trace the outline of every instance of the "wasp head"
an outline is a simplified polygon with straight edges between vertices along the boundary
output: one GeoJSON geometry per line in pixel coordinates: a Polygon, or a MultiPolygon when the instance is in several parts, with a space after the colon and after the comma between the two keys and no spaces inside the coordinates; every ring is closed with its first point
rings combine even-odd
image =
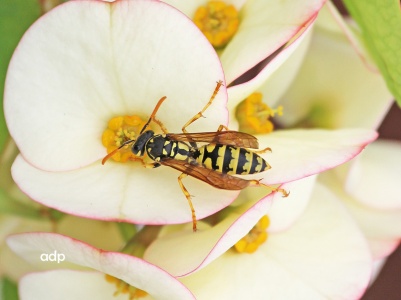
{"type": "Polygon", "coordinates": [[[133,145],[132,148],[132,153],[138,156],[143,156],[145,152],[145,147],[148,141],[154,136],[154,132],[150,130],[143,132],[137,139],[133,145]]]}

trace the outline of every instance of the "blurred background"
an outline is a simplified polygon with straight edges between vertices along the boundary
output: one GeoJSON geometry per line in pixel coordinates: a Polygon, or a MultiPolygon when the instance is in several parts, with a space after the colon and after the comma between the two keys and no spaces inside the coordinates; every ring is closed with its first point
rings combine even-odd
{"type": "MultiPolygon", "coordinates": [[[[399,246],[397,250],[389,256],[380,273],[376,280],[373,283],[362,298],[362,300],[375,300],[380,299],[393,300],[397,300],[401,299],[401,246],[399,246]]],[[[401,108],[395,103],[394,103],[388,113],[379,129],[379,138],[384,139],[401,140],[401,108]]],[[[333,2],[344,16],[348,14],[341,0],[334,0],[333,2]]],[[[399,159],[401,159],[401,152],[399,159]]]]}

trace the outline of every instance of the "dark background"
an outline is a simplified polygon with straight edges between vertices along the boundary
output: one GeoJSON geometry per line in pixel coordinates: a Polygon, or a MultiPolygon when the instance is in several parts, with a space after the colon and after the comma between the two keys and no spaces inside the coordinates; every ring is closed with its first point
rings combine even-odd
{"type": "MultiPolygon", "coordinates": [[[[390,255],[381,272],[375,281],[362,298],[362,300],[401,300],[401,246],[399,246],[397,250],[391,255],[390,255]]],[[[394,104],[387,115],[379,129],[379,138],[388,139],[395,139],[401,141],[401,109],[395,104],[394,104]]],[[[401,159],[401,152],[399,159],[401,159]]],[[[401,180],[401,173],[400,178],[401,180]]]]}

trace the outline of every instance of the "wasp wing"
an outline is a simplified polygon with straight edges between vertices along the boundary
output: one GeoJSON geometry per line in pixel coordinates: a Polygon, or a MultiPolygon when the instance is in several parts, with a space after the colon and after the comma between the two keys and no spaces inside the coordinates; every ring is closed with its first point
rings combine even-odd
{"type": "Polygon", "coordinates": [[[170,139],[175,141],[190,142],[203,142],[207,143],[228,145],[233,146],[247,148],[258,149],[259,145],[256,137],[246,133],[234,131],[217,131],[215,132],[210,132],[188,133],[181,133],[177,134],[173,133],[168,133],[166,136],[170,139]]]}
{"type": "Polygon", "coordinates": [[[177,160],[169,158],[165,158],[160,161],[160,164],[171,167],[189,175],[205,182],[215,187],[220,189],[231,190],[241,190],[247,187],[250,183],[250,181],[225,174],[212,170],[205,168],[200,165],[195,163],[191,163],[187,161],[177,160]]]}

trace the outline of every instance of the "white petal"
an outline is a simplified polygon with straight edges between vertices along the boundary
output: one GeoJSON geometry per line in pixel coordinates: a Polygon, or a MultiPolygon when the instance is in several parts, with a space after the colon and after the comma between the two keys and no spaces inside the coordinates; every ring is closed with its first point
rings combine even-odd
{"type": "MultiPolygon", "coordinates": [[[[281,193],[275,194],[275,200],[272,204],[267,214],[270,220],[268,232],[279,232],[284,230],[293,225],[303,213],[309,202],[314,185],[316,180],[316,176],[311,176],[283,184],[279,187],[290,193],[288,197],[283,198],[281,193]]],[[[261,188],[249,188],[242,191],[231,206],[237,206],[247,204],[250,200],[261,199],[265,197],[265,189],[261,188]]],[[[259,219],[254,219],[255,224],[259,219]]],[[[240,239],[241,235],[237,238],[240,239]]]]}
{"type": "MultiPolygon", "coordinates": [[[[304,58],[307,53],[313,34],[313,28],[314,20],[307,29],[300,34],[290,45],[288,45],[253,79],[250,81],[258,80],[263,84],[256,90],[264,95],[264,101],[272,107],[276,107],[277,103],[284,93],[291,87],[292,83],[297,77],[299,69],[303,63],[304,58]],[[282,60],[282,64],[278,66],[277,70],[275,71],[269,76],[263,75],[269,71],[265,69],[274,68],[277,60],[282,60]]],[[[284,107],[284,114],[286,111],[284,107]]],[[[247,85],[248,83],[243,84],[247,85]]]]}
{"type": "Polygon", "coordinates": [[[311,113],[316,113],[312,117],[317,120],[313,125],[335,128],[360,127],[377,128],[392,102],[392,98],[381,75],[377,72],[370,70],[355,50],[330,13],[324,11],[319,17],[316,26],[321,21],[330,22],[330,27],[315,26],[312,41],[307,55],[297,77],[288,91],[282,98],[285,113],[278,121],[288,126],[296,124],[311,117],[311,113]]]}
{"type": "Polygon", "coordinates": [[[401,188],[400,184],[401,164],[400,154],[401,152],[401,142],[397,141],[392,141],[378,140],[368,146],[354,162],[351,167],[350,171],[347,178],[346,187],[347,192],[365,205],[380,209],[401,209],[401,188]]]}
{"type": "MultiPolygon", "coordinates": [[[[207,103],[216,85],[216,81],[224,79],[219,60],[213,48],[192,22],[176,10],[158,1],[119,1],[112,3],[97,1],[70,1],[58,7],[38,20],[23,37],[10,63],[5,90],[5,113],[9,130],[27,161],[40,168],[47,170],[69,170],[88,165],[105,155],[105,150],[101,143],[101,136],[111,116],[138,114],[145,118],[150,115],[157,101],[163,96],[169,97],[157,116],[171,132],[179,131],[181,127],[207,103]]],[[[206,119],[201,119],[192,126],[190,130],[199,131],[215,130],[221,123],[227,123],[225,106],[227,97],[223,86],[210,110],[205,113],[206,119]]]]}
{"type": "MultiPolygon", "coordinates": [[[[306,30],[304,31],[271,60],[254,78],[245,82],[228,88],[227,91],[229,96],[229,100],[228,104],[231,115],[235,116],[235,110],[237,105],[252,93],[256,91],[262,92],[266,99],[264,100],[274,107],[274,103],[270,100],[276,101],[283,94],[285,89],[288,88],[300,66],[309,44],[311,36],[312,22],[306,30]]],[[[238,128],[236,120],[233,117],[230,121],[230,128],[238,128]]]]}
{"type": "Polygon", "coordinates": [[[347,38],[354,49],[368,69],[374,72],[379,72],[379,71],[372,58],[369,54],[360,35],[361,35],[353,19],[348,16],[342,16],[335,6],[332,2],[328,1],[320,12],[320,17],[317,22],[319,27],[324,28],[329,31],[342,32],[347,38]]]}
{"type": "Polygon", "coordinates": [[[172,234],[166,234],[156,240],[147,250],[144,256],[146,260],[158,265],[172,273],[178,276],[182,276],[200,269],[206,266],[231,248],[237,242],[250,231],[255,224],[259,221],[262,216],[268,214],[271,220],[271,225],[268,231],[278,231],[289,226],[296,221],[304,210],[309,200],[314,181],[312,177],[282,185],[281,187],[291,192],[288,198],[283,199],[280,193],[273,195],[265,196],[265,191],[261,188],[249,188],[242,191],[235,203],[242,202],[244,203],[235,209],[230,211],[225,218],[213,227],[206,227],[194,234],[190,231],[182,231],[182,229],[171,229],[172,234]],[[184,260],[180,259],[182,257],[188,257],[184,260]],[[281,204],[285,202],[289,204],[281,204]],[[177,249],[177,245],[181,245],[177,249]]]}
{"type": "Polygon", "coordinates": [[[323,183],[328,188],[345,204],[350,213],[358,224],[369,242],[374,258],[381,258],[393,251],[395,244],[399,242],[401,235],[401,209],[379,209],[365,205],[346,192],[342,183],[338,178],[337,170],[332,170],[334,171],[327,172],[319,176],[319,181],[323,183]]]}
{"type": "Polygon", "coordinates": [[[270,194],[270,195],[259,200],[259,198],[252,199],[243,205],[230,212],[223,220],[213,227],[205,226],[195,234],[189,230],[172,230],[172,233],[164,235],[153,242],[147,249],[144,255],[144,259],[161,267],[176,276],[184,276],[206,266],[228,250],[239,240],[248,233],[259,220],[263,216],[268,212],[275,197],[277,202],[282,197],[270,194]],[[185,260],[181,259],[185,256],[185,260]]]}
{"type": "Polygon", "coordinates": [[[224,299],[266,299],[266,294],[272,299],[357,299],[364,291],[369,281],[371,270],[371,260],[365,240],[353,222],[344,209],[328,191],[321,187],[314,193],[314,198],[304,215],[289,230],[271,235],[265,244],[254,253],[249,255],[239,254],[228,252],[207,267],[181,280],[193,291],[197,299],[209,299],[213,298],[224,299]]]}
{"type": "MultiPolygon", "coordinates": [[[[328,294],[332,299],[356,299],[363,293],[366,286],[369,281],[371,269],[371,260],[370,253],[365,240],[354,221],[345,211],[343,207],[339,203],[337,198],[327,189],[321,185],[316,184],[310,208],[303,216],[290,230],[292,233],[279,236],[285,238],[281,242],[293,243],[297,236],[304,233],[305,237],[309,242],[304,249],[294,248],[295,253],[299,255],[297,259],[299,270],[303,268],[306,273],[303,273],[302,278],[314,277],[318,290],[328,294]],[[308,260],[304,260],[304,255],[313,249],[318,252],[312,256],[308,256],[308,260]],[[324,265],[315,265],[314,262],[319,261],[319,257],[323,261],[324,265]],[[307,268],[313,264],[316,268],[307,268]],[[320,238],[314,241],[316,236],[320,238]]],[[[283,247],[287,248],[283,244],[277,243],[282,245],[274,250],[280,251],[283,247]]],[[[287,266],[292,265],[294,261],[284,261],[287,266]]],[[[272,238],[272,244],[276,241],[272,238]]],[[[279,255],[276,251],[275,254],[279,255]]]]}
{"type": "Polygon", "coordinates": [[[8,245],[17,253],[25,259],[36,265],[48,263],[40,260],[41,254],[45,253],[49,254],[53,253],[65,255],[65,260],[78,265],[85,266],[116,277],[137,288],[144,290],[152,296],[158,299],[193,299],[192,294],[181,284],[173,277],[161,269],[139,258],[124,254],[115,252],[107,252],[100,249],[94,248],[82,242],[61,235],[49,233],[31,233],[11,236],[7,240],[8,245]]]}
{"type": "MultiPolygon", "coordinates": [[[[103,222],[66,215],[57,222],[56,230],[53,223],[48,217],[41,220],[37,220],[10,216],[8,217],[4,216],[0,217],[0,241],[3,241],[0,245],[0,273],[4,273],[7,277],[17,281],[23,275],[29,272],[38,271],[38,269],[27,263],[10,250],[4,241],[7,235],[25,232],[52,232],[56,231],[61,234],[66,234],[74,238],[80,239],[104,250],[112,250],[121,249],[125,244],[115,223],[103,222]]],[[[46,268],[39,268],[41,270],[46,268]]]]}
{"type": "Polygon", "coordinates": [[[291,194],[287,197],[282,199],[276,198],[276,200],[273,204],[268,214],[270,221],[270,225],[268,229],[269,232],[280,232],[292,226],[304,212],[308,204],[315,184],[316,176],[310,176],[282,185],[281,187],[291,194]]]}
{"type": "Polygon", "coordinates": [[[242,18],[238,31],[226,47],[221,55],[221,59],[226,76],[227,82],[230,83],[248,70],[267,57],[288,41],[299,31],[302,26],[315,16],[325,1],[319,0],[310,1],[306,2],[302,1],[294,1],[290,2],[258,0],[256,1],[248,1],[244,6],[241,12],[242,18]]]}
{"type": "Polygon", "coordinates": [[[358,223],[361,228],[368,239],[373,241],[371,242],[381,247],[375,247],[374,252],[375,258],[382,257],[392,251],[391,243],[398,243],[401,236],[401,209],[395,210],[383,210],[371,208],[360,203],[351,197],[347,196],[342,198],[350,212],[358,223]],[[383,244],[377,244],[382,240],[383,244]]]}
{"type": "Polygon", "coordinates": [[[384,258],[386,258],[395,251],[400,244],[400,242],[399,238],[397,239],[384,240],[374,239],[368,239],[368,243],[372,253],[372,256],[376,259],[380,260],[384,258]]]}
{"type": "Polygon", "coordinates": [[[386,259],[377,259],[379,260],[374,260],[373,264],[373,268],[370,285],[375,281],[377,277],[380,273],[383,267],[386,262],[386,259]]]}
{"type": "MultiPolygon", "coordinates": [[[[49,219],[39,220],[32,220],[9,216],[2,216],[0,219],[0,227],[2,231],[0,236],[0,240],[4,242],[0,244],[0,272],[10,278],[16,281],[23,275],[29,272],[49,269],[53,266],[43,264],[38,268],[31,265],[24,261],[13,252],[9,248],[5,243],[5,239],[7,235],[25,232],[50,232],[54,230],[54,224],[49,219]]],[[[104,250],[115,250],[120,249],[125,245],[115,223],[95,221],[67,215],[57,222],[57,232],[63,234],[82,240],[91,244],[104,250]]]]}
{"type": "Polygon", "coordinates": [[[275,131],[270,134],[258,135],[260,148],[271,147],[272,153],[266,152],[261,156],[273,167],[266,172],[262,182],[270,184],[288,182],[321,172],[341,164],[351,159],[359,153],[367,144],[376,139],[377,135],[374,131],[360,129],[339,130],[335,131],[327,130],[287,130],[275,131]]]}
{"type": "Polygon", "coordinates": [[[65,300],[73,299],[78,300],[93,299],[102,300],[100,299],[108,300],[112,299],[121,300],[127,300],[127,294],[120,294],[117,296],[112,296],[116,289],[115,285],[106,282],[104,274],[96,272],[65,270],[58,270],[56,271],[49,271],[38,273],[32,273],[25,276],[19,283],[19,295],[21,300],[35,300],[39,299],[44,300],[52,300],[54,299],[65,300]]]}
{"type": "MultiPolygon", "coordinates": [[[[47,206],[72,214],[96,219],[115,220],[144,224],[167,224],[188,222],[192,221],[190,208],[177,180],[180,173],[168,167],[162,167],[154,169],[146,169],[139,164],[124,164],[109,162],[104,165],[97,163],[77,170],[65,172],[49,172],[36,169],[19,156],[14,163],[12,170],[13,177],[21,189],[33,199],[47,206]]],[[[188,176],[182,181],[192,196],[192,200],[198,220],[203,218],[229,205],[235,198],[239,192],[217,189],[205,183],[188,176]]]]}
{"type": "Polygon", "coordinates": [[[36,270],[31,265],[27,263],[10,250],[5,241],[6,237],[11,234],[30,231],[51,231],[52,224],[48,221],[38,220],[24,219],[12,216],[2,215],[0,219],[0,275],[16,281],[23,275],[27,273],[36,270]]]}
{"type": "MultiPolygon", "coordinates": [[[[201,6],[205,6],[209,0],[193,0],[189,1],[175,0],[161,0],[164,2],[175,7],[185,14],[192,20],[197,9],[201,6]]],[[[247,0],[225,0],[224,3],[234,5],[237,10],[239,11],[242,7],[246,1],[247,0]]]]}

